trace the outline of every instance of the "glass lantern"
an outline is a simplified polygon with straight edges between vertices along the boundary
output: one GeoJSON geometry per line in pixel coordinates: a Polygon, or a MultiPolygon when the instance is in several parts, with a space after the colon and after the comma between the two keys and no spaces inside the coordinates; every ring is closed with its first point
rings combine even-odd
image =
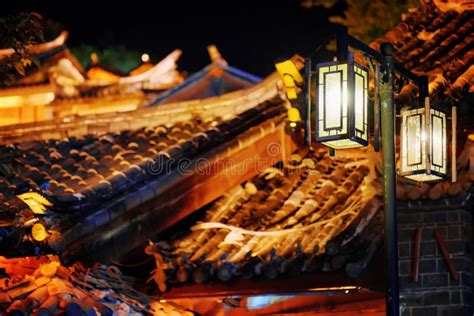
{"type": "Polygon", "coordinates": [[[335,149],[355,148],[368,145],[368,91],[369,77],[367,69],[354,62],[352,53],[347,61],[341,61],[317,64],[317,87],[316,122],[316,141],[324,144],[335,149]]]}
{"type": "Polygon", "coordinates": [[[447,175],[447,143],[446,128],[447,118],[446,113],[438,109],[428,107],[408,110],[402,110],[401,139],[401,156],[400,175],[412,180],[421,182],[441,180],[447,175]]]}

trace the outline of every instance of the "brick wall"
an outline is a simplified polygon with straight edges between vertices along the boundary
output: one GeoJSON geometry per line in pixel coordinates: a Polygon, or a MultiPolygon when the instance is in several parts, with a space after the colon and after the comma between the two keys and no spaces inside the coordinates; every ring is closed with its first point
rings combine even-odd
{"type": "Polygon", "coordinates": [[[444,315],[472,315],[472,288],[473,284],[472,279],[472,213],[467,209],[450,209],[440,206],[433,208],[399,208],[398,212],[399,230],[399,263],[400,285],[400,299],[401,315],[405,316],[444,315]],[[439,230],[444,239],[455,266],[460,275],[458,282],[452,278],[433,234],[434,227],[439,230]],[[418,282],[413,282],[411,275],[415,234],[416,228],[422,228],[422,234],[420,254],[419,277],[418,282]]]}

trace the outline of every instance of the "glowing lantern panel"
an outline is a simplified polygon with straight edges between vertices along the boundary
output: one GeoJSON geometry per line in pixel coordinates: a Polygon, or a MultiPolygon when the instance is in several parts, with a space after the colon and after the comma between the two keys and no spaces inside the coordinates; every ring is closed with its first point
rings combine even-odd
{"type": "Polygon", "coordinates": [[[402,111],[401,142],[401,158],[400,175],[416,181],[433,181],[442,179],[447,174],[447,147],[446,124],[446,114],[436,109],[429,109],[429,122],[426,121],[426,111],[424,107],[418,109],[402,111]]]}
{"type": "Polygon", "coordinates": [[[335,62],[320,64],[318,66],[318,83],[317,90],[318,100],[316,110],[317,115],[316,128],[316,141],[323,143],[328,146],[337,149],[351,148],[365,146],[368,144],[368,71],[351,60],[347,63],[335,62]]]}

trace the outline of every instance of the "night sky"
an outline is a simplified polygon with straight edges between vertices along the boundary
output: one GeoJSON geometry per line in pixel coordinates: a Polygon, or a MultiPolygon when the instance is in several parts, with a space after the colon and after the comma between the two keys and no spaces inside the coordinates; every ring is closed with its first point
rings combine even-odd
{"type": "Polygon", "coordinates": [[[103,48],[112,45],[124,45],[130,49],[151,53],[154,60],[160,59],[176,48],[184,50],[179,65],[180,69],[195,72],[209,63],[206,46],[213,43],[217,45],[223,56],[231,65],[260,76],[265,76],[274,70],[273,61],[289,57],[295,53],[308,54],[313,50],[318,39],[327,32],[328,16],[343,10],[340,6],[329,11],[325,9],[305,9],[300,6],[299,0],[249,1],[127,1],[123,4],[117,1],[105,3],[98,1],[9,1],[6,8],[2,5],[9,13],[24,11],[35,11],[50,19],[60,22],[71,33],[67,44],[72,47],[85,43],[103,48]]]}

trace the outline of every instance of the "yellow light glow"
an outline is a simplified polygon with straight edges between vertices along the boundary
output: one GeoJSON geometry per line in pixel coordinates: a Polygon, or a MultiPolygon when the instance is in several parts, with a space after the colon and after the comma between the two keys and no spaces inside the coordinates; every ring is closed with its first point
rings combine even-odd
{"type": "Polygon", "coordinates": [[[55,261],[47,263],[41,265],[40,267],[40,271],[41,275],[47,277],[51,278],[52,277],[56,274],[57,270],[60,265],[60,263],[55,261]]]}
{"type": "MultiPolygon", "coordinates": [[[[151,70],[155,67],[152,63],[148,62],[149,63],[143,63],[139,66],[131,71],[130,70],[129,76],[137,76],[151,70]]],[[[170,79],[171,81],[174,79],[170,79]]],[[[165,75],[162,76],[165,77],[165,75]]],[[[160,77],[161,79],[161,76],[160,77]]]]}
{"type": "Polygon", "coordinates": [[[425,142],[426,140],[426,133],[424,129],[421,134],[421,138],[422,142],[425,142]]]}
{"type": "Polygon", "coordinates": [[[150,57],[149,54],[145,53],[143,55],[142,53],[141,59],[143,63],[146,63],[150,61],[150,57]]]}
{"type": "Polygon", "coordinates": [[[38,241],[42,241],[46,239],[48,235],[48,234],[45,227],[40,223],[37,223],[32,226],[32,228],[31,233],[34,240],[38,241]]]}
{"type": "Polygon", "coordinates": [[[0,108],[20,107],[23,106],[31,106],[44,105],[49,103],[54,100],[54,92],[46,92],[44,93],[30,94],[10,96],[0,96],[0,108]]]}
{"type": "Polygon", "coordinates": [[[288,110],[287,114],[289,121],[293,122],[297,122],[302,120],[301,119],[300,113],[298,109],[294,107],[293,107],[288,110]]]}
{"type": "Polygon", "coordinates": [[[325,101],[326,107],[325,120],[325,124],[327,128],[338,128],[341,124],[342,119],[341,115],[343,114],[347,115],[347,98],[342,99],[343,92],[342,87],[343,82],[339,73],[329,73],[326,75],[325,90],[325,101]]]}
{"type": "Polygon", "coordinates": [[[303,79],[296,66],[291,60],[286,60],[286,61],[274,64],[277,70],[281,77],[289,76],[288,75],[295,81],[300,84],[303,83],[303,79]]]}
{"type": "Polygon", "coordinates": [[[90,56],[91,62],[94,66],[95,65],[99,63],[99,59],[97,54],[96,52],[92,52],[90,56]]]}
{"type": "Polygon", "coordinates": [[[401,154],[400,175],[412,180],[421,182],[441,180],[447,174],[447,147],[446,124],[446,114],[434,109],[429,109],[429,125],[426,121],[426,108],[420,108],[412,110],[403,110],[402,115],[401,138],[401,154]]]}
{"type": "Polygon", "coordinates": [[[286,88],[286,91],[287,97],[290,101],[291,100],[297,99],[297,93],[295,88],[286,88]]]}
{"type": "Polygon", "coordinates": [[[119,80],[120,76],[117,75],[104,69],[97,66],[96,66],[89,69],[86,74],[89,79],[97,81],[106,83],[109,82],[115,82],[119,80]]]}
{"type": "MultiPolygon", "coordinates": [[[[443,118],[437,116],[433,116],[431,124],[432,124],[431,129],[432,145],[431,143],[432,149],[432,154],[431,159],[433,164],[438,165],[442,165],[446,162],[443,159],[444,154],[445,150],[442,145],[446,143],[446,141],[443,136],[443,118]]],[[[422,137],[423,140],[423,134],[422,137]]]]}
{"type": "Polygon", "coordinates": [[[358,66],[354,66],[354,97],[355,119],[355,129],[357,137],[358,137],[366,141],[368,140],[367,116],[366,115],[367,110],[368,90],[368,73],[358,66]]]}
{"type": "Polygon", "coordinates": [[[368,71],[358,65],[344,62],[333,62],[324,64],[318,65],[317,104],[316,110],[317,120],[317,128],[316,141],[336,149],[356,148],[367,145],[368,141],[368,71]]]}
{"type": "Polygon", "coordinates": [[[311,288],[307,290],[309,291],[314,292],[318,292],[335,291],[342,291],[355,290],[359,290],[363,289],[361,287],[353,286],[343,286],[339,287],[329,287],[311,288]]]}
{"type": "MultiPolygon", "coordinates": [[[[347,87],[348,69],[347,64],[335,64],[319,68],[317,118],[318,116],[318,133],[321,138],[338,136],[348,134],[347,120],[348,112],[347,101],[348,103],[347,87]]],[[[340,139],[339,141],[325,142],[325,145],[336,148],[340,148],[340,139]]]]}
{"type": "Polygon", "coordinates": [[[46,209],[46,207],[52,206],[52,203],[50,202],[44,197],[40,194],[36,192],[28,192],[16,196],[18,197],[18,198],[28,205],[34,214],[44,214],[46,209]]]}
{"type": "Polygon", "coordinates": [[[278,73],[282,79],[283,83],[285,87],[288,99],[297,99],[297,84],[303,84],[303,79],[296,66],[291,60],[287,60],[280,63],[276,63],[275,66],[278,73]]]}

